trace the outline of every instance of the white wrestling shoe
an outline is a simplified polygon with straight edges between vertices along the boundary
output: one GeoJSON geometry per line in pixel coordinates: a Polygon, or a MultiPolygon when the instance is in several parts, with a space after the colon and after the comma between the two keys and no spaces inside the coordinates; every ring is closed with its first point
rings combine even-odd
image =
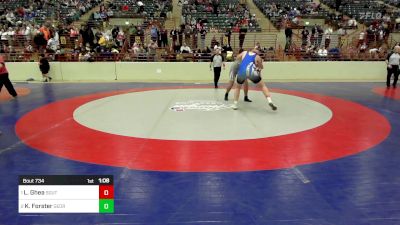
{"type": "Polygon", "coordinates": [[[233,111],[234,110],[237,110],[238,108],[237,103],[234,103],[232,106],[233,111]]]}

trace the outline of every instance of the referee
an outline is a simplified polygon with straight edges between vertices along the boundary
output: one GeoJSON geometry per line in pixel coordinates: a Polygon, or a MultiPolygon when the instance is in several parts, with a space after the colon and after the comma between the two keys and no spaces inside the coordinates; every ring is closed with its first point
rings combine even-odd
{"type": "Polygon", "coordinates": [[[212,70],[213,68],[214,74],[214,82],[215,88],[218,88],[218,82],[220,78],[221,72],[221,67],[223,66],[225,70],[225,65],[224,58],[221,54],[221,51],[218,47],[215,51],[215,54],[212,56],[210,66],[210,70],[212,70]]]}
{"type": "Polygon", "coordinates": [[[394,77],[393,87],[396,88],[397,83],[399,75],[400,53],[400,46],[395,46],[394,49],[394,51],[390,53],[387,57],[386,61],[387,65],[387,79],[386,84],[389,89],[390,87],[390,81],[393,73],[394,77]]]}

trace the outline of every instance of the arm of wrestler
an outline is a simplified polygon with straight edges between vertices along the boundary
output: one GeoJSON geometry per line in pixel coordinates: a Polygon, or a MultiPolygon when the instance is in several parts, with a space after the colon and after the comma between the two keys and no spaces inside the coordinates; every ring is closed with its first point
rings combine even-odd
{"type": "Polygon", "coordinates": [[[241,53],[236,56],[236,61],[240,61],[241,63],[243,56],[243,54],[244,52],[241,53]]]}
{"type": "Polygon", "coordinates": [[[263,66],[263,61],[261,57],[257,55],[255,60],[256,66],[258,69],[259,70],[261,71],[264,67],[263,66]]]}

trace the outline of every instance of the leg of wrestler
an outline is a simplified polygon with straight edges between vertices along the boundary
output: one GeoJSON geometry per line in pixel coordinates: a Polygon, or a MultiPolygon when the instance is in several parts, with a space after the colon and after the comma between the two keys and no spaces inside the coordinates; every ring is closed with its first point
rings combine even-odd
{"type": "Polygon", "coordinates": [[[228,101],[228,97],[229,93],[233,86],[239,69],[240,63],[236,62],[234,62],[231,66],[230,68],[229,77],[230,80],[228,86],[226,90],[225,97],[225,101],[228,101]]]}
{"type": "Polygon", "coordinates": [[[241,84],[237,82],[236,81],[235,87],[236,85],[234,99],[234,104],[232,108],[235,110],[239,109],[238,108],[237,103],[238,105],[238,101],[240,94],[240,92],[242,84],[241,84]]]}
{"type": "Polygon", "coordinates": [[[226,90],[225,97],[224,96],[225,101],[228,101],[228,97],[229,93],[232,88],[234,84],[234,79],[232,80],[230,80],[228,84],[228,86],[226,90]]]}
{"type": "Polygon", "coordinates": [[[253,102],[248,98],[248,94],[249,86],[247,78],[244,84],[244,89],[243,87],[244,91],[244,95],[245,95],[244,97],[244,101],[247,102],[253,102]]]}
{"type": "Polygon", "coordinates": [[[257,83],[257,86],[260,87],[264,95],[267,99],[268,103],[272,110],[277,110],[277,108],[273,103],[272,101],[270,92],[268,88],[265,83],[264,83],[262,79],[261,78],[260,82],[257,83]]]}

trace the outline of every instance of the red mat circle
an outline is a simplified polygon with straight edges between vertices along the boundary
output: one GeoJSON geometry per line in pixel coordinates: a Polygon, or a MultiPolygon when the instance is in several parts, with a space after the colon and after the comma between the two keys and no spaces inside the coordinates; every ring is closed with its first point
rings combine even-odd
{"type": "Polygon", "coordinates": [[[219,141],[184,141],[164,140],[129,137],[105,133],[82,126],[73,119],[73,113],[78,107],[91,101],[110,96],[131,92],[149,91],[164,89],[177,89],[181,87],[169,87],[165,88],[147,88],[99,93],[77,97],[56,102],[43,106],[28,113],[19,120],[16,125],[16,133],[26,145],[43,152],[59,157],[83,162],[142,170],[189,172],[227,172],[265,170],[289,168],[299,165],[321,162],[351,155],[364,151],[380,143],[389,135],[391,128],[389,123],[384,116],[364,106],[350,101],[318,94],[284,90],[272,90],[280,93],[298,96],[319,102],[330,108],[333,114],[332,119],[323,125],[309,130],[287,135],[266,138],[243,140],[219,141]]]}
{"type": "Polygon", "coordinates": [[[399,100],[400,98],[400,87],[396,88],[390,87],[391,88],[381,87],[377,87],[371,90],[373,91],[373,92],[379,95],[389,98],[399,100]]]}

